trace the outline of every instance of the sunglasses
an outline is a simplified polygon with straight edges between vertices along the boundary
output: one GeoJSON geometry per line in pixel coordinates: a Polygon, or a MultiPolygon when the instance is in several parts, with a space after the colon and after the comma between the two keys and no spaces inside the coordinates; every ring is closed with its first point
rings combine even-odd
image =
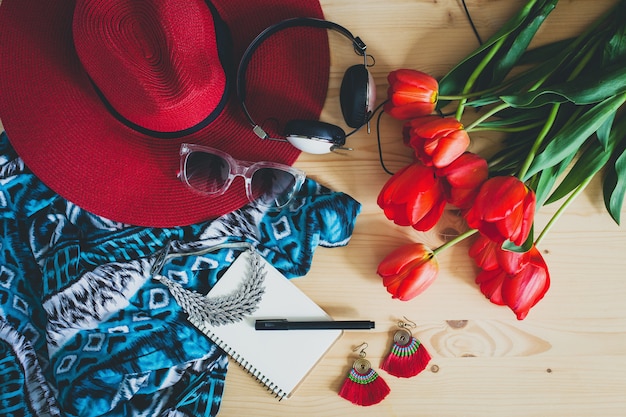
{"type": "Polygon", "coordinates": [[[251,162],[237,160],[228,154],[216,149],[199,145],[189,144],[182,144],[180,150],[180,168],[179,177],[191,188],[205,195],[218,196],[223,195],[231,185],[235,177],[240,176],[244,178],[246,194],[250,202],[257,202],[260,206],[278,209],[287,205],[299,190],[305,180],[306,174],[300,170],[290,166],[268,161],[251,162]]]}

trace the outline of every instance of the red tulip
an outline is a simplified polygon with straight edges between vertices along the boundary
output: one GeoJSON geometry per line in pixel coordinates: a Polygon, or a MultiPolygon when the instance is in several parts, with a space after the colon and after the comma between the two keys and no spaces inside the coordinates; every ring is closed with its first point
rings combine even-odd
{"type": "Polygon", "coordinates": [[[465,152],[470,143],[470,139],[468,134],[464,129],[462,124],[457,119],[450,117],[427,116],[414,119],[407,123],[403,134],[409,137],[404,140],[415,150],[415,154],[425,165],[429,166],[433,165],[438,168],[447,166],[465,152]]]}
{"type": "Polygon", "coordinates": [[[510,277],[503,286],[502,291],[503,300],[515,313],[520,321],[525,318],[532,307],[543,298],[550,286],[550,278],[547,264],[535,246],[529,251],[530,257],[528,264],[519,272],[510,277]]]}
{"type": "Polygon", "coordinates": [[[425,166],[417,160],[395,173],[386,183],[379,194],[377,202],[388,219],[401,226],[411,226],[417,230],[422,231],[430,230],[441,217],[446,204],[445,198],[441,183],[435,174],[434,168],[425,166]]]}
{"type": "Polygon", "coordinates": [[[498,176],[490,179],[483,183],[473,204],[465,214],[466,221],[471,228],[477,229],[483,234],[498,243],[508,240],[519,246],[523,245],[529,234],[533,223],[536,200],[534,192],[516,177],[508,176],[498,176]]]}
{"type": "Polygon", "coordinates": [[[529,260],[529,252],[515,252],[502,249],[501,244],[493,241],[484,235],[480,234],[469,249],[469,256],[474,259],[477,266],[483,270],[491,271],[499,268],[509,274],[515,274],[525,267],[529,260]]]}
{"type": "Polygon", "coordinates": [[[543,298],[550,286],[550,278],[547,264],[534,244],[528,253],[528,261],[517,273],[509,274],[500,267],[490,270],[482,270],[476,278],[476,282],[479,286],[482,293],[495,304],[508,306],[516,315],[518,320],[523,320],[528,314],[531,308],[543,298]]]}
{"type": "Polygon", "coordinates": [[[394,118],[401,120],[406,120],[421,116],[427,115],[433,112],[435,108],[438,96],[438,83],[434,78],[427,74],[420,71],[409,69],[399,69],[389,73],[387,78],[389,83],[388,94],[388,100],[384,107],[384,111],[394,118]]]}
{"type": "Polygon", "coordinates": [[[461,209],[466,209],[471,206],[481,186],[488,179],[488,166],[486,160],[479,156],[470,152],[466,152],[445,167],[437,171],[437,176],[442,180],[442,184],[445,192],[447,201],[452,204],[461,209]]]}
{"type": "Polygon", "coordinates": [[[439,267],[437,260],[432,250],[420,242],[406,245],[400,247],[388,254],[380,263],[377,270],[378,275],[383,278],[383,284],[392,297],[405,301],[412,299],[427,289],[434,281],[438,275],[439,267]]]}
{"type": "Polygon", "coordinates": [[[479,286],[481,292],[493,303],[497,305],[506,305],[502,298],[502,286],[508,274],[500,268],[496,268],[491,270],[482,270],[476,277],[475,281],[479,286]]]}

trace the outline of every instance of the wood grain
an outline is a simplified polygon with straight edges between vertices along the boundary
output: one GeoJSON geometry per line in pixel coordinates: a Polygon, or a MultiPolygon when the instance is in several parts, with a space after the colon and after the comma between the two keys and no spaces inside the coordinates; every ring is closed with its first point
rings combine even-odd
{"type": "MultiPolygon", "coordinates": [[[[375,135],[363,131],[348,140],[354,151],[343,155],[302,155],[296,164],[311,177],[334,189],[348,193],[363,204],[352,239],[347,248],[317,249],[311,271],[304,277],[293,281],[337,319],[374,319],[378,326],[370,332],[347,331],[291,398],[277,403],[264,389],[234,365],[229,371],[220,416],[318,416],[547,417],[624,417],[626,411],[626,233],[610,219],[603,206],[600,184],[594,181],[562,217],[541,245],[553,279],[549,292],[524,321],[518,321],[508,309],[490,304],[474,285],[475,268],[467,256],[467,245],[461,243],[440,255],[441,272],[436,282],[422,295],[408,303],[394,300],[387,294],[375,272],[380,259],[393,248],[414,240],[437,246],[466,227],[453,210],[445,213],[443,221],[431,232],[421,233],[392,225],[376,205],[376,195],[389,176],[380,168],[375,135]],[[389,349],[396,321],[405,316],[419,324],[414,332],[434,356],[427,370],[412,379],[398,379],[380,371],[392,392],[381,404],[371,407],[356,407],[336,395],[355,356],[350,349],[366,340],[368,358],[376,368],[389,349]]],[[[401,0],[373,1],[322,0],[326,18],[342,24],[364,40],[377,61],[372,70],[380,100],[386,95],[386,74],[391,70],[407,66],[440,76],[478,45],[457,0],[401,0]]],[[[575,35],[616,1],[562,0],[536,37],[535,45],[575,35]]],[[[343,37],[330,34],[332,61],[330,88],[322,120],[342,125],[338,101],[338,89],[344,69],[358,61],[343,37]]],[[[466,1],[483,40],[492,34],[525,2],[521,0],[470,0],[466,1]]],[[[399,123],[383,116],[380,128],[386,164],[393,170],[405,166],[411,156],[401,144],[399,123]]],[[[488,152],[497,145],[498,137],[473,134],[472,151],[488,152]]],[[[537,226],[542,227],[557,208],[545,207],[537,214],[537,226]]]]}
{"type": "MultiPolygon", "coordinates": [[[[336,319],[375,319],[377,328],[369,332],[347,331],[300,387],[293,398],[279,402],[232,362],[219,415],[223,417],[309,417],[383,416],[474,417],[625,417],[626,409],[626,233],[610,219],[603,206],[600,184],[596,181],[576,200],[541,245],[553,279],[549,292],[524,321],[518,321],[508,309],[490,304],[474,285],[475,268],[467,257],[467,245],[461,243],[440,255],[441,272],[436,282],[421,296],[409,302],[393,301],[383,288],[375,272],[380,259],[393,248],[413,240],[437,246],[466,227],[453,211],[446,212],[443,221],[431,232],[421,233],[392,225],[376,206],[376,196],[388,177],[379,166],[375,135],[362,131],[348,139],[355,151],[342,155],[302,155],[296,165],[323,184],[352,196],[363,204],[351,242],[345,248],[317,249],[310,273],[293,281],[336,319]],[[414,333],[430,351],[433,358],[425,372],[411,379],[398,379],[380,371],[392,392],[381,404],[366,408],[354,406],[336,395],[354,358],[352,347],[366,341],[368,358],[376,368],[388,351],[396,321],[405,316],[418,323],[414,333]]],[[[387,72],[402,67],[418,69],[439,77],[478,45],[465,17],[460,0],[320,0],[326,17],[347,27],[367,43],[369,52],[377,58],[372,70],[380,100],[385,96],[387,72]]],[[[562,0],[537,35],[535,45],[575,35],[617,1],[611,0],[562,0]]],[[[342,125],[337,92],[345,69],[358,61],[343,37],[331,33],[332,62],[330,86],[322,120],[342,125]]],[[[520,0],[466,0],[483,40],[493,33],[526,1],[520,0]]],[[[400,123],[383,117],[381,124],[381,141],[387,165],[394,171],[410,161],[409,151],[400,144],[400,123]]],[[[472,151],[488,152],[497,145],[497,136],[473,135],[472,151]]],[[[537,225],[543,226],[556,209],[548,205],[537,214],[537,225]]]]}

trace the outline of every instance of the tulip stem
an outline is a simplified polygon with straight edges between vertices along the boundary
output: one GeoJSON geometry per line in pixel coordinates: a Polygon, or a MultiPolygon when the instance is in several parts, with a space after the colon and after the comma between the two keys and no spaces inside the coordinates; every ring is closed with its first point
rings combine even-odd
{"type": "Polygon", "coordinates": [[[518,174],[518,178],[523,181],[526,174],[531,165],[533,160],[543,141],[552,127],[556,119],[556,117],[560,108],[560,104],[556,102],[553,106],[543,127],[537,136],[518,174]]]}
{"type": "Polygon", "coordinates": [[[593,177],[593,175],[591,175],[578,185],[576,189],[570,194],[565,202],[559,208],[554,214],[534,242],[535,246],[538,246],[539,244],[547,234],[552,227],[568,207],[585,188],[589,184],[593,177]]]}
{"type": "Polygon", "coordinates": [[[533,129],[543,125],[544,121],[540,121],[531,124],[518,126],[508,127],[485,126],[477,127],[472,127],[472,132],[485,131],[495,131],[505,133],[512,133],[521,132],[533,129]]]}
{"type": "Polygon", "coordinates": [[[466,95],[438,95],[437,98],[438,100],[447,101],[457,101],[466,99],[470,98],[474,95],[473,94],[470,94],[466,95]]]}
{"type": "Polygon", "coordinates": [[[436,255],[441,252],[452,246],[453,246],[475,234],[478,230],[476,229],[470,229],[447,242],[437,248],[433,250],[433,254],[436,255]]]}
{"type": "Polygon", "coordinates": [[[471,131],[477,126],[481,123],[500,111],[510,107],[510,105],[506,103],[502,103],[488,111],[480,117],[466,127],[465,128],[466,132],[470,132],[471,131]]]}
{"type": "MultiPolygon", "coordinates": [[[[487,54],[483,59],[476,67],[472,73],[469,77],[462,91],[461,95],[469,94],[476,81],[482,72],[491,60],[502,46],[507,38],[508,37],[504,36],[496,42],[491,48],[487,54]]],[[[455,116],[456,119],[460,121],[464,111],[465,105],[467,98],[464,98],[459,101],[455,116]]]]}

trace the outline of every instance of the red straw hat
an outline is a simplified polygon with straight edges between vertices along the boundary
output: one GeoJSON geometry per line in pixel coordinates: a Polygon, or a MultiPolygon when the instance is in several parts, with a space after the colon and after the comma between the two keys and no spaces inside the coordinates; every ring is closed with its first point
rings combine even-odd
{"type": "MultiPolygon", "coordinates": [[[[28,167],[55,192],[84,209],[113,220],[136,225],[165,227],[191,224],[230,212],[248,203],[242,182],[237,181],[220,197],[205,197],[190,190],[177,177],[180,144],[186,142],[219,148],[240,160],[264,160],[293,164],[300,152],[287,143],[260,140],[252,131],[241,110],[234,90],[236,66],[249,43],[265,28],[287,18],[306,16],[323,18],[318,0],[214,0],[100,0],[54,1],[32,0],[2,0],[0,7],[0,117],[11,142],[28,167]]],[[[328,86],[329,58],[327,35],[324,30],[298,27],[281,31],[262,44],[247,69],[247,105],[259,120],[275,120],[276,130],[290,119],[318,119],[328,86]]]]}

